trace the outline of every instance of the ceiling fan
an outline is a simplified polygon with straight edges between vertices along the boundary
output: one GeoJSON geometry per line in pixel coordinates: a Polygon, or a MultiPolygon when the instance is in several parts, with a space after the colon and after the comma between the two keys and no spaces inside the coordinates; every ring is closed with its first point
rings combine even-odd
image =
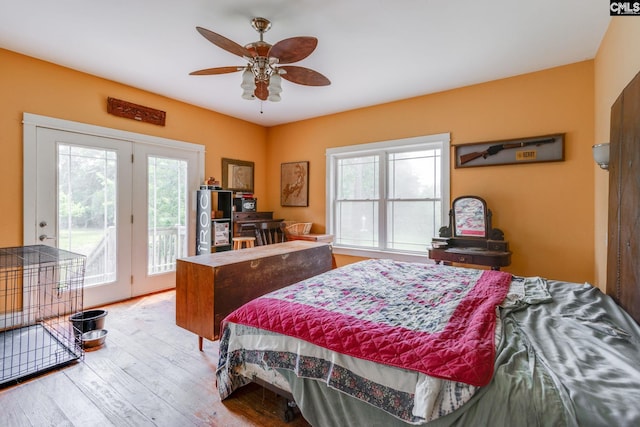
{"type": "Polygon", "coordinates": [[[307,57],[315,50],[318,40],[314,37],[301,36],[282,40],[272,45],[263,40],[263,34],[271,28],[271,22],[264,18],[256,17],[251,22],[252,27],[260,34],[260,40],[242,46],[223,36],[201,27],[196,27],[197,31],[208,40],[217,46],[248,61],[247,66],[231,66],[211,68],[191,72],[190,75],[211,75],[231,73],[244,70],[241,87],[243,91],[242,98],[251,100],[256,98],[275,102],[280,101],[281,83],[281,78],[297,84],[311,86],[326,86],[331,84],[328,78],[316,71],[304,67],[280,64],[290,64],[301,60],[307,57]]]}

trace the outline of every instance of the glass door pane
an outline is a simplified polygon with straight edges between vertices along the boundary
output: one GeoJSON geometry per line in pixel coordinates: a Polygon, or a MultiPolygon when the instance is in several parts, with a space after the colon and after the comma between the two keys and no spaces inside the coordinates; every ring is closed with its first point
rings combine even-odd
{"type": "Polygon", "coordinates": [[[148,223],[148,253],[147,274],[152,275],[176,270],[176,259],[187,256],[188,186],[187,176],[188,164],[186,160],[149,156],[147,168],[148,178],[148,223]]]}
{"type": "Polygon", "coordinates": [[[134,147],[134,171],[132,193],[133,207],[132,264],[132,290],[134,297],[175,287],[177,259],[186,257],[195,252],[195,233],[189,231],[194,229],[196,211],[195,194],[201,180],[198,170],[199,152],[173,147],[137,143],[134,147]]]}
{"type": "Polygon", "coordinates": [[[116,245],[117,211],[116,187],[117,179],[117,155],[115,151],[107,149],[58,144],[58,248],[86,255],[85,287],[115,282],[117,275],[117,249],[116,245]]]}

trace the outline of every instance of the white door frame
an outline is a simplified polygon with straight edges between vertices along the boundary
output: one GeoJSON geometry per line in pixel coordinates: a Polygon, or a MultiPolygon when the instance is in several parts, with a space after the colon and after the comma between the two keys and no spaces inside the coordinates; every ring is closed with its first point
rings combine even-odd
{"type": "MultiPolygon", "coordinates": [[[[24,112],[23,117],[23,231],[23,245],[30,245],[42,244],[38,239],[39,232],[36,215],[37,186],[36,174],[28,172],[34,170],[36,164],[37,142],[37,128],[46,128],[108,138],[125,140],[130,142],[179,149],[194,152],[196,156],[198,182],[202,182],[204,178],[204,170],[205,150],[203,145],[196,144],[120,130],[33,114],[24,112]]],[[[189,237],[188,250],[188,255],[195,255],[195,228],[196,204],[194,196],[189,207],[189,220],[188,233],[189,237]]],[[[195,187],[193,191],[195,196],[195,187]]]]}

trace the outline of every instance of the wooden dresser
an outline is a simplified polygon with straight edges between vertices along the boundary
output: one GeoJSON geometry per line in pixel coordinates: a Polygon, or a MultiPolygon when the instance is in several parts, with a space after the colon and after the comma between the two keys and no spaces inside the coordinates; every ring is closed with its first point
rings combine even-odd
{"type": "Polygon", "coordinates": [[[234,310],[249,301],[267,293],[330,270],[332,266],[332,247],[326,243],[303,241],[291,241],[282,243],[245,249],[194,256],[177,260],[176,285],[176,324],[198,335],[200,351],[202,348],[202,339],[215,340],[219,338],[221,321],[234,310]]]}
{"type": "Polygon", "coordinates": [[[492,250],[485,247],[477,247],[465,245],[466,246],[443,248],[430,248],[428,251],[429,258],[433,259],[437,264],[442,263],[446,265],[451,265],[451,263],[456,263],[489,266],[494,270],[498,270],[502,267],[510,266],[511,260],[511,252],[502,250],[492,250]]]}
{"type": "Polygon", "coordinates": [[[510,266],[511,260],[511,255],[508,242],[504,240],[504,233],[500,229],[492,227],[492,213],[483,198],[476,196],[460,196],[453,201],[449,214],[449,225],[439,230],[439,237],[434,238],[428,252],[429,258],[434,260],[437,264],[442,263],[449,265],[456,263],[488,266],[497,271],[502,267],[510,266]]]}

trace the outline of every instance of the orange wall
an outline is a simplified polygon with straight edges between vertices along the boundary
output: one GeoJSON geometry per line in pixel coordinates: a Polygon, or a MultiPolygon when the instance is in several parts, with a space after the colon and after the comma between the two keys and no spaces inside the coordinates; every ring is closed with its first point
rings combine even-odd
{"type": "MultiPolygon", "coordinates": [[[[627,17],[613,17],[595,58],[595,139],[597,143],[609,141],[610,131],[610,115],[611,107],[624,88],[640,70],[640,51],[637,47],[637,43],[640,39],[640,19],[624,19],[627,17]]],[[[605,290],[606,280],[607,255],[608,187],[608,172],[597,169],[595,176],[595,239],[594,243],[595,253],[596,283],[600,289],[605,290]]]]}
{"type": "MultiPolygon", "coordinates": [[[[310,208],[279,208],[279,187],[272,184],[267,191],[269,204],[280,218],[314,222],[313,232],[323,232],[325,220],[325,148],[446,132],[451,132],[452,144],[459,144],[561,133],[565,133],[565,161],[561,162],[458,169],[451,169],[451,197],[472,193],[484,198],[494,213],[494,226],[503,230],[513,252],[512,265],[505,269],[519,275],[533,275],[580,282],[593,280],[593,203],[593,181],[594,171],[590,148],[594,142],[593,127],[594,79],[593,60],[439,93],[275,127],[268,130],[267,181],[278,184],[280,162],[310,160],[310,208]]],[[[340,257],[339,264],[350,262],[344,257],[340,257]]]]}
{"type": "Polygon", "coordinates": [[[2,148],[2,167],[0,171],[0,193],[2,197],[2,208],[0,212],[0,247],[22,245],[22,175],[22,113],[26,112],[68,120],[205,145],[206,149],[205,176],[221,177],[221,157],[255,161],[255,191],[258,197],[266,192],[266,172],[264,162],[266,155],[266,128],[127,86],[0,49],[0,144],[2,148]],[[167,112],[166,127],[158,126],[117,117],[106,113],[106,97],[114,97],[167,112]]]}
{"type": "Polygon", "coordinates": [[[640,68],[640,51],[631,49],[628,40],[640,40],[640,21],[613,17],[595,60],[435,94],[266,129],[249,123],[143,91],[0,49],[0,141],[4,160],[0,180],[3,208],[0,214],[0,246],[20,245],[22,241],[22,113],[27,112],[201,144],[207,148],[205,175],[220,177],[220,158],[225,157],[254,161],[256,165],[256,190],[261,210],[273,210],[277,216],[314,223],[313,232],[323,232],[325,219],[325,148],[451,131],[453,144],[514,138],[560,132],[567,133],[565,162],[452,170],[452,197],[464,194],[478,194],[485,198],[494,212],[494,225],[504,230],[514,253],[512,266],[507,270],[524,275],[536,274],[551,278],[602,283],[606,268],[606,227],[607,173],[598,169],[591,160],[590,145],[608,140],[610,106],[622,89],[640,68]],[[279,206],[280,162],[310,160],[310,206],[306,208],[283,208],[279,206]],[[106,113],[106,100],[110,96],[167,111],[167,126],[160,127],[115,117],[106,113]]]}

